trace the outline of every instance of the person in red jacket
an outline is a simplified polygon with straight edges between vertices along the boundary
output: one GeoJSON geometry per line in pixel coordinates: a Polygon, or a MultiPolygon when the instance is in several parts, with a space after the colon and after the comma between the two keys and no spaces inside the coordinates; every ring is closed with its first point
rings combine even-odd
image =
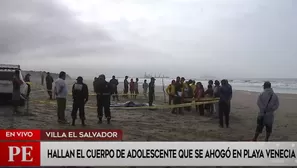
{"type": "Polygon", "coordinates": [[[132,99],[135,95],[134,96],[135,93],[135,84],[132,78],[130,81],[130,92],[132,99]]]}

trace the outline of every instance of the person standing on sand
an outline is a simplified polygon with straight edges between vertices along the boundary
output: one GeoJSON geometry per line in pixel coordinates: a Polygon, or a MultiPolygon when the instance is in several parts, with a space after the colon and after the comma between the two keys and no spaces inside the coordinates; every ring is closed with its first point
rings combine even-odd
{"type": "Polygon", "coordinates": [[[107,119],[107,123],[110,124],[111,119],[110,104],[110,100],[112,88],[111,89],[110,83],[108,83],[105,79],[105,75],[101,74],[98,79],[95,86],[95,91],[97,95],[96,97],[97,99],[97,106],[98,120],[99,118],[98,124],[100,124],[102,123],[103,113],[103,107],[104,109],[105,116],[107,119]]]}
{"type": "Polygon", "coordinates": [[[149,106],[152,106],[154,98],[155,90],[155,79],[156,78],[152,77],[150,82],[149,85],[149,106]]]}
{"type": "Polygon", "coordinates": [[[21,113],[18,110],[18,106],[20,105],[21,95],[21,86],[23,83],[23,82],[20,78],[20,72],[19,70],[15,70],[12,81],[13,85],[12,104],[13,102],[13,113],[17,114],[21,113]]]}
{"type": "Polygon", "coordinates": [[[124,83],[124,93],[123,97],[128,98],[128,93],[129,87],[128,76],[125,76],[124,83]]]}
{"type": "Polygon", "coordinates": [[[28,73],[27,75],[26,73],[24,80],[26,83],[28,87],[28,89],[26,95],[27,99],[29,97],[31,90],[31,86],[30,79],[31,75],[28,73]]]}
{"type": "Polygon", "coordinates": [[[52,77],[49,72],[47,72],[46,81],[46,85],[47,91],[49,95],[50,100],[52,100],[52,85],[54,81],[52,77]]]}
{"type": "Polygon", "coordinates": [[[116,76],[112,76],[112,78],[109,83],[111,84],[112,90],[111,94],[112,94],[113,101],[115,101],[116,98],[118,102],[119,100],[118,94],[117,87],[119,83],[118,80],[114,77],[116,76]]]}
{"type": "Polygon", "coordinates": [[[75,126],[75,121],[77,117],[77,112],[79,109],[79,116],[81,120],[82,125],[85,126],[85,104],[87,103],[89,95],[88,87],[84,82],[83,84],[83,79],[80,75],[77,79],[77,82],[73,85],[72,89],[73,105],[72,114],[71,112],[72,120],[72,126],[75,126]]]}
{"type": "Polygon", "coordinates": [[[170,106],[173,100],[174,100],[175,90],[174,86],[175,84],[175,80],[172,80],[171,85],[170,83],[166,89],[166,93],[168,94],[169,98],[169,104],[170,106]]]}
{"type": "Polygon", "coordinates": [[[257,141],[258,137],[262,132],[263,128],[266,127],[266,134],[265,141],[268,141],[271,134],[274,120],[274,113],[279,107],[279,100],[277,95],[276,95],[271,87],[271,83],[267,81],[268,82],[265,82],[263,86],[264,90],[259,96],[257,102],[258,108],[259,106],[259,111],[257,119],[257,126],[255,134],[253,138],[253,141],[257,141]]]}
{"type": "MultiPolygon", "coordinates": [[[[204,88],[201,82],[197,82],[196,87],[195,97],[195,101],[200,101],[200,99],[204,98],[205,93],[204,92],[204,88]]],[[[197,105],[196,108],[196,112],[199,111],[200,116],[204,116],[204,106],[203,104],[201,105],[197,105]]]]}
{"type": "Polygon", "coordinates": [[[133,79],[131,79],[130,82],[130,91],[131,97],[132,99],[135,95],[135,90],[134,86],[135,86],[133,79]]]}
{"type": "Polygon", "coordinates": [[[144,79],[144,82],[142,86],[143,88],[143,93],[145,98],[147,98],[147,90],[149,86],[146,79],[145,81],[144,79]]]}
{"type": "Polygon", "coordinates": [[[219,107],[219,123],[220,127],[224,128],[224,119],[225,117],[225,122],[227,129],[229,126],[229,122],[230,108],[230,104],[232,97],[232,89],[231,85],[229,85],[226,79],[223,79],[221,82],[220,94],[219,107]]]}
{"type": "MultiPolygon", "coordinates": [[[[179,75],[176,79],[174,86],[175,90],[175,92],[173,102],[174,105],[177,105],[182,103],[182,94],[183,88],[179,75]]],[[[173,108],[171,112],[173,114],[177,114],[177,110],[178,108],[178,113],[181,114],[183,113],[182,108],[183,107],[179,107],[177,108],[173,108]]]]}
{"type": "MultiPolygon", "coordinates": [[[[209,83],[207,90],[205,92],[205,97],[209,98],[213,98],[213,92],[214,94],[213,86],[210,84],[209,83]]],[[[211,104],[205,104],[205,108],[208,112],[209,113],[213,115],[213,111],[214,107],[213,106],[215,105],[211,104]]]]}
{"type": "MultiPolygon", "coordinates": [[[[232,92],[232,87],[229,83],[227,79],[225,79],[231,93],[231,97],[230,100],[233,98],[232,97],[233,93],[232,92]]],[[[229,102],[228,107],[228,111],[231,112],[231,101],[230,101],[229,102]]]]}
{"type": "MultiPolygon", "coordinates": [[[[219,98],[220,96],[220,82],[217,80],[215,80],[214,93],[214,98],[219,98]]],[[[214,113],[215,117],[218,117],[219,111],[219,103],[214,103],[214,113]]]]}
{"type": "Polygon", "coordinates": [[[138,94],[139,94],[138,85],[139,80],[137,77],[136,80],[134,83],[134,88],[135,100],[138,94]]]}
{"type": "Polygon", "coordinates": [[[65,117],[66,103],[66,99],[68,94],[68,90],[67,85],[65,81],[66,77],[66,73],[63,71],[62,70],[59,74],[59,78],[55,81],[55,93],[57,101],[57,111],[58,123],[62,124],[66,124],[68,123],[65,117]]]}
{"type": "MultiPolygon", "coordinates": [[[[214,84],[213,80],[209,80],[208,83],[208,87],[207,85],[208,88],[206,89],[210,89],[210,85],[211,87],[211,88],[214,92],[214,84]]],[[[209,110],[212,114],[214,110],[214,104],[206,104],[208,105],[204,105],[208,108],[209,108],[209,110]]]]}
{"type": "Polygon", "coordinates": [[[44,72],[41,72],[41,84],[43,87],[44,83],[44,72]]]}

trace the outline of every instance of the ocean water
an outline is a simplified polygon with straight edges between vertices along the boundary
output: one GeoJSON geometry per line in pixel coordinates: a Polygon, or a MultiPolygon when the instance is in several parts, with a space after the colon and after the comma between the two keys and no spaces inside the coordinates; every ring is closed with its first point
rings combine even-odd
{"type": "MultiPolygon", "coordinates": [[[[282,93],[297,94],[297,79],[228,79],[234,90],[241,90],[246,91],[259,92],[263,91],[263,87],[262,86],[265,81],[269,81],[272,83],[272,87],[276,93],[282,93]]],[[[164,85],[162,84],[164,81],[165,86],[169,85],[170,84],[172,79],[168,78],[164,78],[162,83],[162,78],[157,78],[155,82],[156,85],[160,86],[164,85]]],[[[202,82],[202,83],[206,88],[208,83],[208,79],[193,79],[197,82],[202,82]]],[[[143,85],[142,84],[145,79],[145,78],[139,78],[139,85],[143,85]]],[[[118,78],[118,79],[121,84],[124,80],[124,78],[118,78]]],[[[146,79],[149,83],[150,79],[146,79]]],[[[130,77],[129,80],[130,82],[130,77]]],[[[135,82],[135,77],[134,80],[135,82]]],[[[106,79],[109,80],[111,79],[106,79]]]]}

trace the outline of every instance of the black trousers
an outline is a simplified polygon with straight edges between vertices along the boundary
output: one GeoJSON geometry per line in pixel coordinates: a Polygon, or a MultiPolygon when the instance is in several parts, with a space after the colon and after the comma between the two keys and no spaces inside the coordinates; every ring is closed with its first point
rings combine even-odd
{"type": "Polygon", "coordinates": [[[51,85],[47,85],[47,90],[48,94],[50,97],[51,99],[52,97],[52,86],[51,85]]]}
{"type": "MultiPolygon", "coordinates": [[[[182,98],[177,96],[176,95],[173,99],[173,104],[175,105],[182,104],[182,98]]],[[[172,109],[172,113],[176,113],[176,111],[177,109],[179,113],[182,113],[182,109],[184,108],[181,107],[177,107],[172,109]]]]}
{"type": "Polygon", "coordinates": [[[73,120],[75,120],[77,117],[77,111],[79,111],[79,116],[81,120],[85,120],[85,105],[84,100],[79,100],[81,101],[75,101],[73,102],[73,106],[71,115],[73,120]]]}
{"type": "Polygon", "coordinates": [[[63,121],[67,120],[65,118],[66,102],[66,98],[57,98],[57,112],[58,120],[63,121]]]}
{"type": "Polygon", "coordinates": [[[204,112],[205,108],[204,105],[196,105],[196,112],[199,111],[199,115],[202,116],[204,116],[204,112]]]}
{"type": "Polygon", "coordinates": [[[174,96],[173,95],[169,95],[169,105],[171,105],[174,99],[174,96]]]}
{"type": "Polygon", "coordinates": [[[230,103],[221,101],[219,103],[219,122],[220,126],[224,126],[224,119],[225,117],[225,122],[226,126],[229,126],[229,122],[230,108],[230,103]]]}
{"type": "Polygon", "coordinates": [[[152,106],[154,98],[154,93],[149,92],[149,106],[152,106]]]}
{"type": "Polygon", "coordinates": [[[119,100],[117,87],[116,89],[113,89],[111,95],[112,93],[112,97],[114,101],[116,99],[119,100]]]}
{"type": "Polygon", "coordinates": [[[110,96],[103,96],[97,95],[97,110],[98,118],[101,119],[102,119],[103,115],[103,110],[104,108],[104,113],[106,118],[110,119],[111,118],[110,105],[110,96]]]}

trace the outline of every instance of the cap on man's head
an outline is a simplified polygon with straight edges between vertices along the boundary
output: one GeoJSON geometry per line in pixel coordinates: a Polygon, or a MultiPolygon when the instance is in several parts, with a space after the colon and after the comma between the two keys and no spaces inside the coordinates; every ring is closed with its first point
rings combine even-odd
{"type": "Polygon", "coordinates": [[[151,80],[155,80],[155,78],[153,77],[151,77],[151,80]]]}
{"type": "Polygon", "coordinates": [[[83,81],[83,79],[80,75],[79,78],[78,76],[76,80],[79,81],[83,81]]]}
{"type": "Polygon", "coordinates": [[[267,82],[264,82],[263,87],[266,88],[271,88],[271,83],[269,81],[265,81],[267,82]]]}

